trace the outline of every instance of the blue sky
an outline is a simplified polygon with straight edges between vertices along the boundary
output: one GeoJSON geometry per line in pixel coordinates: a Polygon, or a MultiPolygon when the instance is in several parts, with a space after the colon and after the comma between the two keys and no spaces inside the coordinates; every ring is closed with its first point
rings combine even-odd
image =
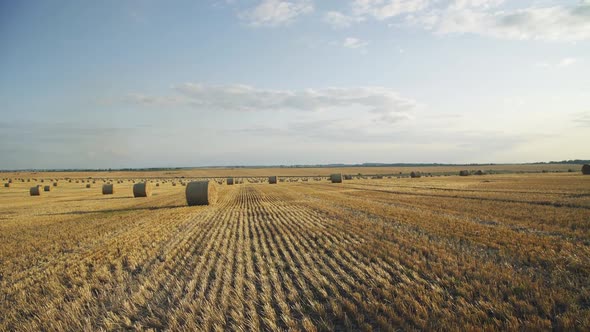
{"type": "Polygon", "coordinates": [[[590,1],[414,0],[336,0],[144,1],[18,1],[0,1],[0,169],[29,168],[83,168],[386,162],[519,162],[590,158],[585,144],[590,138],[590,1]]]}

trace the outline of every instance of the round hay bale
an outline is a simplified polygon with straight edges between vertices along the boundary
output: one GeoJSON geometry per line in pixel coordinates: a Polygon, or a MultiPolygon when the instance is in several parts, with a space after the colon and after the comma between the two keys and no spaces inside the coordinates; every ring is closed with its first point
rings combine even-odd
{"type": "Polygon", "coordinates": [[[480,175],[485,175],[486,173],[481,170],[477,170],[475,173],[475,175],[482,176],[480,175]]]}
{"type": "Polygon", "coordinates": [[[467,170],[461,170],[459,173],[460,176],[469,176],[470,174],[471,173],[467,170]]]}
{"type": "Polygon", "coordinates": [[[230,177],[228,177],[226,181],[227,185],[233,185],[234,183],[234,178],[230,177]]]}
{"type": "Polygon", "coordinates": [[[91,184],[89,182],[87,185],[86,183],[86,188],[91,188],[91,184]]]}
{"type": "Polygon", "coordinates": [[[112,184],[104,184],[102,187],[102,194],[105,195],[110,195],[114,194],[114,185],[112,184]]]}
{"type": "Polygon", "coordinates": [[[151,185],[147,182],[140,182],[142,183],[137,183],[133,185],[133,191],[134,197],[147,197],[151,196],[151,185]]]}
{"type": "Polygon", "coordinates": [[[185,193],[188,206],[203,205],[209,205],[214,204],[217,200],[217,190],[215,185],[213,181],[197,181],[193,182],[190,182],[186,187],[185,193]]]}
{"type": "Polygon", "coordinates": [[[413,178],[420,178],[422,176],[421,173],[422,172],[417,171],[413,171],[410,173],[410,177],[413,178]]]}
{"type": "Polygon", "coordinates": [[[12,185],[8,182],[4,184],[4,187],[8,188],[12,185]]]}
{"type": "Polygon", "coordinates": [[[30,188],[30,196],[40,196],[42,192],[41,188],[42,187],[38,185],[30,188]]]}
{"type": "Polygon", "coordinates": [[[330,179],[332,183],[342,183],[343,178],[341,173],[330,174],[330,179]]]}
{"type": "Polygon", "coordinates": [[[352,180],[353,179],[352,175],[344,175],[344,179],[347,180],[352,180]]]}
{"type": "Polygon", "coordinates": [[[277,184],[277,176],[270,176],[268,179],[269,184],[277,184]]]}
{"type": "Polygon", "coordinates": [[[174,182],[172,182],[172,186],[176,186],[176,183],[174,182]]]}
{"type": "Polygon", "coordinates": [[[156,183],[156,187],[159,187],[160,185],[160,183],[156,183]]]}
{"type": "Polygon", "coordinates": [[[51,191],[51,186],[47,185],[45,186],[44,187],[44,191],[48,192],[51,191]]]}
{"type": "Polygon", "coordinates": [[[590,175],[590,164],[584,164],[581,171],[582,171],[582,174],[586,175],[590,175]]]}
{"type": "Polygon", "coordinates": [[[58,185],[58,182],[54,182],[53,185],[55,187],[59,186],[58,185]]]}

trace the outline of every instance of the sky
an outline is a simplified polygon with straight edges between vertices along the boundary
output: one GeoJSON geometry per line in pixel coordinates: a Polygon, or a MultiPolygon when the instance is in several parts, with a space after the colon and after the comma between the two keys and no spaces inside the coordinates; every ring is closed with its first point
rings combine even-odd
{"type": "Polygon", "coordinates": [[[257,0],[167,1],[144,0],[114,1],[0,1],[0,169],[167,167],[349,163],[377,162],[390,163],[505,163],[590,158],[590,0],[257,0]]]}

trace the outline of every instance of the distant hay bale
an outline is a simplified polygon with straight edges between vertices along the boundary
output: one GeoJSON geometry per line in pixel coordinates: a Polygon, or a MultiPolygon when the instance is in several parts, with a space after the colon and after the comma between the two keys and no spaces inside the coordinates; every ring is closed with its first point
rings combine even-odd
{"type": "Polygon", "coordinates": [[[160,185],[160,183],[156,183],[156,187],[159,187],[160,185]]]}
{"type": "Polygon", "coordinates": [[[104,184],[102,187],[102,194],[105,195],[110,195],[114,194],[114,184],[104,184]]]}
{"type": "Polygon", "coordinates": [[[86,183],[86,188],[91,188],[91,184],[89,182],[87,185],[86,183]]]}
{"type": "Polygon", "coordinates": [[[347,180],[352,180],[353,179],[352,175],[344,175],[344,179],[347,180]]]}
{"type": "Polygon", "coordinates": [[[4,184],[4,187],[8,188],[12,185],[8,182],[4,184]]]}
{"type": "Polygon", "coordinates": [[[581,171],[582,171],[582,174],[586,175],[590,175],[590,164],[584,164],[581,171]]]}
{"type": "Polygon", "coordinates": [[[330,174],[330,179],[332,183],[342,183],[342,180],[343,178],[341,173],[330,174]]]}
{"type": "Polygon", "coordinates": [[[58,185],[58,182],[54,182],[53,185],[55,187],[59,186],[58,185]]]}
{"type": "Polygon", "coordinates": [[[185,192],[187,203],[189,206],[202,205],[209,205],[214,204],[217,200],[217,190],[215,186],[213,181],[196,181],[194,182],[190,182],[187,186],[185,192]]]}
{"type": "Polygon", "coordinates": [[[147,197],[151,196],[151,185],[147,182],[140,182],[142,183],[137,183],[133,185],[133,191],[134,197],[147,197]]]}
{"type": "Polygon", "coordinates": [[[459,173],[460,176],[469,176],[470,174],[471,173],[467,170],[461,170],[459,173]]]}
{"type": "Polygon", "coordinates": [[[475,173],[475,175],[481,176],[482,175],[486,175],[484,174],[486,173],[481,170],[477,170],[475,173]]]}
{"type": "Polygon", "coordinates": [[[40,196],[42,192],[41,189],[42,188],[38,185],[30,188],[30,196],[40,196]]]}
{"type": "Polygon", "coordinates": [[[270,176],[268,179],[269,184],[277,184],[277,176],[270,176]]]}
{"type": "Polygon", "coordinates": [[[44,191],[49,192],[51,191],[51,186],[47,185],[45,186],[44,187],[44,191]]]}
{"type": "Polygon", "coordinates": [[[228,177],[226,181],[227,185],[233,185],[234,183],[234,178],[232,177],[228,177]]]}
{"type": "Polygon", "coordinates": [[[40,182],[43,183],[44,181],[44,179],[41,179],[40,182]]]}
{"type": "Polygon", "coordinates": [[[413,171],[410,173],[410,177],[413,178],[420,178],[422,176],[421,173],[422,172],[417,171],[413,171]]]}
{"type": "Polygon", "coordinates": [[[176,186],[176,183],[174,182],[172,182],[172,186],[176,186]]]}

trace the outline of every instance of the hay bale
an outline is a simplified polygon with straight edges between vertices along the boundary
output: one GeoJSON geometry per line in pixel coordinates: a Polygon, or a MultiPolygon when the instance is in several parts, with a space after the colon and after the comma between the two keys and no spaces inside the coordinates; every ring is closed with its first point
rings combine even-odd
{"type": "Polygon", "coordinates": [[[4,184],[4,187],[9,188],[11,185],[12,184],[8,182],[4,184]]]}
{"type": "Polygon", "coordinates": [[[42,187],[38,185],[30,188],[30,196],[40,196],[42,192],[41,188],[42,187]]]}
{"type": "Polygon", "coordinates": [[[151,196],[151,187],[150,183],[146,182],[140,182],[142,183],[137,183],[133,185],[133,191],[134,197],[147,197],[151,196]]]}
{"type": "Polygon", "coordinates": [[[485,175],[486,173],[481,170],[477,170],[475,173],[475,175],[482,176],[480,175],[485,175]]]}
{"type": "Polygon", "coordinates": [[[233,185],[234,183],[234,178],[232,177],[228,177],[226,181],[227,185],[233,185]]]}
{"type": "Polygon", "coordinates": [[[86,188],[91,188],[91,184],[89,182],[87,185],[86,183],[86,188]]]}
{"type": "Polygon", "coordinates": [[[185,193],[188,206],[203,205],[209,205],[214,204],[217,200],[217,190],[215,186],[213,181],[197,181],[193,182],[190,182],[186,187],[185,193]]]}
{"type": "Polygon", "coordinates": [[[44,187],[44,191],[48,192],[51,191],[51,186],[47,185],[45,186],[44,187]]]}
{"type": "Polygon", "coordinates": [[[352,180],[353,178],[353,176],[351,175],[344,175],[344,179],[347,180],[352,180]]]}
{"type": "Polygon", "coordinates": [[[461,170],[459,173],[460,176],[469,176],[470,174],[471,173],[467,170],[461,170]]]}
{"type": "Polygon", "coordinates": [[[269,184],[277,184],[277,176],[270,176],[268,179],[269,184]]]}
{"type": "Polygon", "coordinates": [[[413,171],[410,173],[410,177],[413,178],[420,178],[422,176],[421,173],[422,172],[417,171],[413,171]]]}
{"type": "Polygon", "coordinates": [[[156,187],[159,187],[160,185],[160,183],[156,183],[156,187]]]}
{"type": "Polygon", "coordinates": [[[342,180],[343,178],[341,173],[330,174],[330,179],[332,183],[342,183],[342,180]]]}
{"type": "Polygon", "coordinates": [[[584,164],[581,170],[582,172],[582,174],[586,175],[590,175],[590,164],[584,164]]]}
{"type": "Polygon", "coordinates": [[[112,184],[104,184],[102,187],[102,194],[105,195],[110,195],[114,194],[114,185],[112,184]]]}
{"type": "Polygon", "coordinates": [[[55,187],[59,186],[58,185],[58,182],[54,182],[53,185],[55,187]]]}

